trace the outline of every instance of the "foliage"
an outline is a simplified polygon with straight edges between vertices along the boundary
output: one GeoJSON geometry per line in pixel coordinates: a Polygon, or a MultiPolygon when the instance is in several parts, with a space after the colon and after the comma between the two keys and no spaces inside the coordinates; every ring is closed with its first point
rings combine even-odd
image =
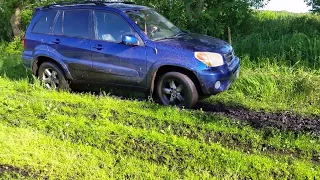
{"type": "Polygon", "coordinates": [[[192,0],[186,0],[182,1],[178,0],[163,1],[151,0],[137,0],[134,2],[152,7],[167,17],[176,24],[183,29],[218,37],[225,37],[227,28],[229,25],[233,30],[241,28],[244,22],[250,15],[251,11],[250,7],[254,6],[257,7],[263,6],[267,1],[259,0],[239,1],[235,0],[229,1],[225,1],[213,0],[215,1],[203,0],[198,1],[192,0]]]}
{"type": "Polygon", "coordinates": [[[9,16],[8,14],[0,3],[1,7],[0,5],[0,17],[2,18],[0,22],[0,42],[3,41],[9,41],[12,36],[12,34],[10,25],[9,16]]]}
{"type": "MultiPolygon", "coordinates": [[[[228,2],[216,0],[215,1],[201,0],[200,2],[192,0],[186,0],[182,1],[178,0],[169,0],[171,1],[164,0],[160,1],[154,0],[136,0],[137,4],[147,5],[155,8],[183,29],[190,30],[195,32],[208,34],[213,36],[222,37],[225,35],[226,29],[229,25],[233,29],[240,28],[243,23],[250,15],[250,6],[259,7],[269,0],[247,0],[243,1],[233,0],[228,2]]],[[[24,30],[30,19],[34,8],[35,7],[54,2],[51,0],[44,1],[28,0],[22,1],[16,0],[6,1],[3,6],[6,14],[9,18],[13,13],[15,8],[20,7],[22,8],[22,30],[24,30]]],[[[10,30],[11,26],[6,26],[6,30],[10,30]]],[[[1,32],[0,36],[4,36],[1,32]]],[[[3,22],[8,22],[8,19],[3,22]]]]}
{"type": "Polygon", "coordinates": [[[318,0],[303,0],[310,6],[311,6],[312,9],[311,10],[312,12],[319,13],[320,11],[320,1],[318,0]]]}
{"type": "Polygon", "coordinates": [[[21,42],[19,38],[17,38],[15,42],[7,43],[0,43],[0,52],[1,56],[0,65],[0,76],[3,76],[10,77],[10,79],[15,80],[29,78],[29,79],[32,77],[30,72],[22,65],[21,56],[21,49],[22,47],[21,42]],[[17,52],[20,50],[18,54],[17,52]]]}
{"type": "Polygon", "coordinates": [[[256,11],[250,20],[249,28],[244,28],[242,33],[233,33],[234,35],[233,40],[235,49],[237,54],[243,56],[248,55],[252,61],[258,64],[267,59],[279,65],[306,67],[316,70],[320,68],[320,41],[319,37],[320,33],[320,19],[318,16],[310,14],[300,14],[284,12],[278,12],[264,11],[262,12],[256,11]]]}
{"type": "Polygon", "coordinates": [[[20,54],[23,50],[22,42],[22,38],[20,37],[15,37],[12,42],[8,43],[8,44],[5,49],[6,52],[13,55],[16,54],[20,54]]]}
{"type": "Polygon", "coordinates": [[[25,31],[28,24],[31,19],[35,7],[54,2],[53,0],[37,1],[39,0],[22,0],[24,1],[18,0],[12,0],[6,1],[2,0],[1,2],[0,0],[0,17],[4,17],[0,23],[0,27],[2,27],[0,30],[0,41],[9,41],[13,39],[13,28],[11,22],[10,22],[13,17],[15,17],[15,12],[17,8],[21,9],[21,22],[19,22],[20,26],[16,27],[23,31],[25,31]]]}

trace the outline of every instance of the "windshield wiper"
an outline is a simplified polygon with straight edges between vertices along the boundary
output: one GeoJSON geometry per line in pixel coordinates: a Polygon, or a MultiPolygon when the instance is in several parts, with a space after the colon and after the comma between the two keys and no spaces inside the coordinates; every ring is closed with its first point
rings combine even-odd
{"type": "Polygon", "coordinates": [[[189,33],[182,31],[178,33],[174,36],[172,37],[178,37],[183,35],[187,35],[189,33]]]}
{"type": "Polygon", "coordinates": [[[178,37],[183,35],[187,35],[188,33],[183,31],[181,32],[180,32],[173,36],[168,36],[161,38],[157,39],[156,41],[168,39],[174,39],[178,37]]]}
{"type": "Polygon", "coordinates": [[[166,36],[168,37],[158,38],[160,39],[156,39],[153,41],[158,41],[168,39],[175,39],[177,37],[173,36],[166,36]]]}

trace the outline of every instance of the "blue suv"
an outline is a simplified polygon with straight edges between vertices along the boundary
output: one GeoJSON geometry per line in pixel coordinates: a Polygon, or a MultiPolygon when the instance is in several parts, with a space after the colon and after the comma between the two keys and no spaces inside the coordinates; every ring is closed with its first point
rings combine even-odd
{"type": "Polygon", "coordinates": [[[130,3],[114,3],[98,1],[86,1],[86,2],[54,4],[37,8],[24,38],[24,52],[22,56],[24,65],[32,71],[42,82],[46,88],[53,90],[69,89],[71,83],[85,85],[98,84],[102,87],[107,87],[111,85],[142,91],[151,95],[164,105],[175,105],[181,107],[192,108],[200,98],[204,98],[227,90],[233,82],[239,76],[240,64],[239,58],[234,55],[233,48],[224,41],[208,36],[184,32],[151,8],[130,3]]]}

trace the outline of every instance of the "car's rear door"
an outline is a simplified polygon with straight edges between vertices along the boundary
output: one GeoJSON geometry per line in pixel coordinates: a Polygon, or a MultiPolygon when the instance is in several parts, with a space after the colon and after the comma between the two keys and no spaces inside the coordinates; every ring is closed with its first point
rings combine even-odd
{"type": "Polygon", "coordinates": [[[88,74],[92,67],[91,49],[92,25],[92,19],[91,17],[92,11],[87,9],[73,9],[69,10],[60,10],[55,24],[52,38],[51,39],[51,44],[55,47],[54,50],[58,52],[65,63],[68,67],[74,80],[89,80],[88,74]]]}
{"type": "Polygon", "coordinates": [[[97,10],[93,12],[94,28],[94,39],[92,42],[92,62],[93,78],[100,82],[133,86],[144,86],[143,81],[146,74],[146,51],[142,41],[135,31],[125,18],[118,14],[113,12],[97,10]],[[126,45],[122,43],[122,36],[126,34],[135,35],[139,40],[140,44],[137,46],[126,45]]]}

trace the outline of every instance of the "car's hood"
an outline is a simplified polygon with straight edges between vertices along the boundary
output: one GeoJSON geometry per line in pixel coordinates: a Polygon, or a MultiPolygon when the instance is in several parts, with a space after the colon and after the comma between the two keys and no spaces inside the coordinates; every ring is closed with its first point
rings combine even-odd
{"type": "Polygon", "coordinates": [[[181,48],[186,49],[192,51],[197,51],[214,52],[218,53],[225,54],[231,51],[232,47],[227,43],[226,42],[219,39],[208,36],[196,34],[188,34],[172,39],[167,39],[159,41],[157,42],[163,43],[174,48],[181,48]]]}

